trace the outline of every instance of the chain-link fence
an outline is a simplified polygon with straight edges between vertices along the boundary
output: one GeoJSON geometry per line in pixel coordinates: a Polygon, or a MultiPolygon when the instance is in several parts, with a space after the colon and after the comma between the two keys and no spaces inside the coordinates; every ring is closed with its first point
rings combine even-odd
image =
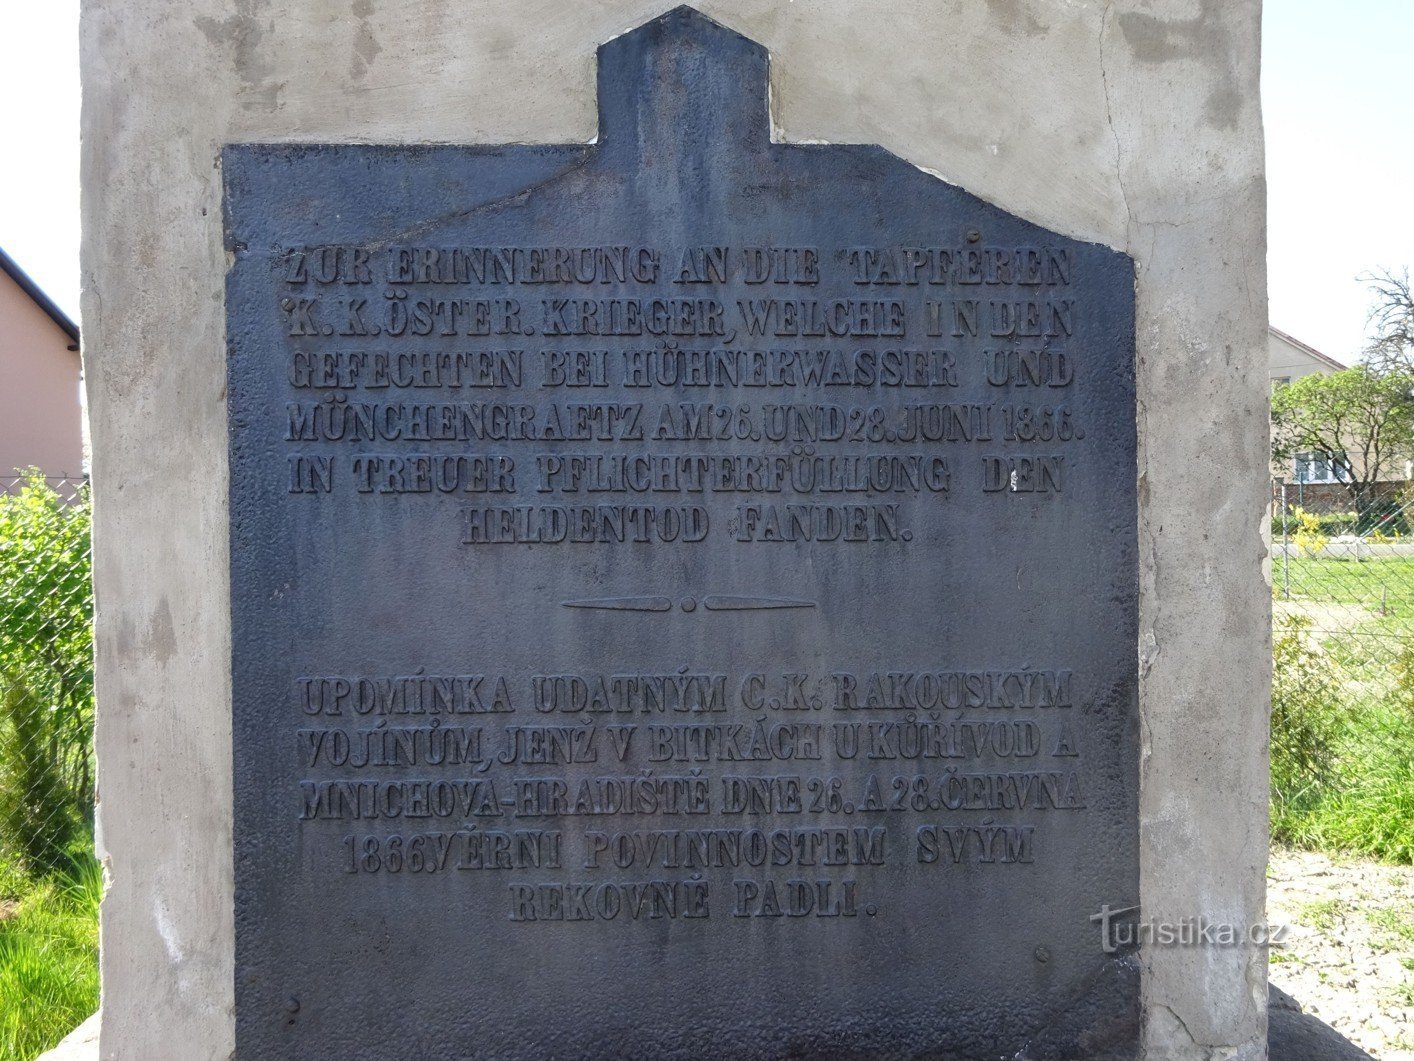
{"type": "Polygon", "coordinates": [[[1414,691],[1414,515],[1414,483],[1378,483],[1358,496],[1346,483],[1275,482],[1272,507],[1272,575],[1276,631],[1299,626],[1340,669],[1350,695],[1381,698],[1394,694],[1408,686],[1414,691]]]}
{"type": "MultiPolygon", "coordinates": [[[[90,576],[88,483],[83,478],[46,478],[33,474],[0,478],[0,870],[46,873],[91,849],[93,789],[92,593],[90,576]]],[[[1414,705],[1414,483],[1380,483],[1358,495],[1344,482],[1277,482],[1270,505],[1277,683],[1273,722],[1273,771],[1280,760],[1302,777],[1318,778],[1330,763],[1324,749],[1334,735],[1322,731],[1324,714],[1308,708],[1314,703],[1414,705]]]]}
{"type": "Polygon", "coordinates": [[[88,484],[82,478],[49,478],[35,473],[0,478],[0,872],[35,877],[68,867],[91,851],[94,780],[93,752],[92,595],[90,572],[88,484]]]}
{"type": "Polygon", "coordinates": [[[1272,829],[1277,840],[1407,862],[1414,861],[1414,482],[1384,482],[1356,487],[1337,481],[1277,482],[1273,485],[1271,572],[1274,596],[1274,656],[1271,731],[1272,829]]]}

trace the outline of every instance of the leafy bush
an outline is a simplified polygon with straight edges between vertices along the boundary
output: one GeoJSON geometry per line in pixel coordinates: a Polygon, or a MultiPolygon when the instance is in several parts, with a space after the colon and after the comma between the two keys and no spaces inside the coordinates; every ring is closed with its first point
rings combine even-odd
{"type": "Polygon", "coordinates": [[[1311,644],[1309,618],[1291,617],[1279,622],[1275,632],[1271,727],[1271,801],[1273,841],[1408,864],[1414,862],[1414,700],[1414,649],[1404,649],[1393,665],[1399,687],[1385,699],[1373,699],[1335,657],[1311,644]]]}
{"type": "Polygon", "coordinates": [[[1316,515],[1296,506],[1291,513],[1295,521],[1295,530],[1290,537],[1305,556],[1315,557],[1329,540],[1327,535],[1322,532],[1320,519],[1316,515]]]}
{"type": "Polygon", "coordinates": [[[65,503],[37,472],[30,472],[17,493],[0,496],[0,856],[19,860],[34,874],[65,867],[91,834],[93,794],[93,757],[92,600],[89,551],[90,525],[86,491],[73,503],[65,503]]]}
{"type": "Polygon", "coordinates": [[[1387,538],[1395,538],[1408,534],[1410,529],[1404,502],[1394,499],[1382,499],[1372,503],[1358,522],[1357,532],[1365,536],[1379,536],[1387,538]]]}
{"type": "Polygon", "coordinates": [[[1316,514],[1318,532],[1330,537],[1335,537],[1354,533],[1357,525],[1358,519],[1357,513],[1353,511],[1347,512],[1336,512],[1316,514]]]}
{"type": "Polygon", "coordinates": [[[1270,729],[1272,826],[1274,838],[1290,840],[1296,820],[1316,806],[1333,778],[1337,745],[1347,720],[1341,676],[1335,663],[1309,643],[1310,619],[1294,615],[1279,622],[1273,644],[1273,679],[1270,729]]]}
{"type": "MultiPolygon", "coordinates": [[[[1294,536],[1300,525],[1297,513],[1301,513],[1315,521],[1312,528],[1315,532],[1330,538],[1356,534],[1361,531],[1361,518],[1354,510],[1320,513],[1312,513],[1294,504],[1288,509],[1285,526],[1288,542],[1294,536]]],[[[1391,536],[1395,533],[1405,534],[1409,531],[1402,516],[1381,522],[1380,516],[1390,514],[1380,510],[1374,514],[1371,529],[1391,536]]],[[[1271,518],[1271,530],[1272,540],[1279,543],[1282,539],[1283,523],[1280,510],[1271,518]]]]}

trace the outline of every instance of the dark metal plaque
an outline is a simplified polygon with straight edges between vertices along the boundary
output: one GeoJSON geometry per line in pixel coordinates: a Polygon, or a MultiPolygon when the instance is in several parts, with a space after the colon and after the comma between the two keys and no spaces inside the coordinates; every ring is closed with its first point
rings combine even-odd
{"type": "Polygon", "coordinates": [[[599,58],[600,139],[591,146],[235,145],[224,151],[228,240],[238,1056],[248,1058],[781,1056],[1096,1057],[1131,1054],[1138,994],[1130,958],[1107,952],[1092,913],[1137,902],[1136,478],[1132,262],[1119,253],[1039,229],[872,147],[771,143],[764,49],[685,8],[605,44],[599,58]]]}

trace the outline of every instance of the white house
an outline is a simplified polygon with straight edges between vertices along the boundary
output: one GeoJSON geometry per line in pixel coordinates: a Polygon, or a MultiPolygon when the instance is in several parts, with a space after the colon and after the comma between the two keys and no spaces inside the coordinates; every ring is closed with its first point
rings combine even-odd
{"type": "MultiPolygon", "coordinates": [[[[1272,390],[1302,377],[1318,373],[1328,375],[1349,367],[1277,328],[1268,326],[1268,362],[1272,390]]],[[[1294,457],[1289,468],[1272,467],[1274,475],[1299,483],[1337,483],[1341,481],[1327,458],[1317,454],[1300,453],[1294,457]]]]}
{"type": "Polygon", "coordinates": [[[1274,327],[1268,327],[1268,362],[1272,388],[1315,373],[1330,374],[1348,367],[1344,364],[1274,327]]]}

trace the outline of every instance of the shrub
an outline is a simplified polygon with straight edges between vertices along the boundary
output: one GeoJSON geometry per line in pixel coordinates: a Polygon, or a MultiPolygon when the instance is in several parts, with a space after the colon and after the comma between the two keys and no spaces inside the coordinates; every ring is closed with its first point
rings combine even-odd
{"type": "Polygon", "coordinates": [[[85,490],[74,504],[65,503],[37,472],[29,473],[17,493],[0,496],[0,854],[20,859],[32,873],[45,873],[68,864],[72,852],[91,833],[93,792],[92,600],[89,552],[89,512],[85,490]]]}
{"type": "Polygon", "coordinates": [[[1333,537],[1354,533],[1358,522],[1357,514],[1353,511],[1339,512],[1325,513],[1317,515],[1318,527],[1320,533],[1333,537]]]}
{"type": "Polygon", "coordinates": [[[1279,622],[1275,631],[1271,726],[1271,788],[1272,838],[1278,842],[1404,863],[1414,862],[1414,700],[1414,649],[1404,649],[1393,663],[1398,687],[1384,699],[1374,699],[1329,655],[1311,644],[1309,618],[1291,617],[1279,622]]]}
{"type": "Polygon", "coordinates": [[[1378,535],[1387,539],[1396,538],[1409,532],[1409,525],[1406,518],[1404,503],[1394,499],[1380,499],[1372,502],[1361,516],[1356,529],[1362,536],[1371,536],[1378,535]]]}
{"type": "Polygon", "coordinates": [[[1273,643],[1273,681],[1270,729],[1272,824],[1274,838],[1294,841],[1299,819],[1317,805],[1333,778],[1338,743],[1346,718],[1342,681],[1338,666],[1309,643],[1310,619],[1294,615],[1279,621],[1273,643]]]}
{"type": "Polygon", "coordinates": [[[1330,539],[1323,533],[1319,517],[1299,507],[1292,509],[1292,516],[1295,521],[1295,530],[1291,537],[1298,548],[1308,557],[1315,557],[1330,539]]]}
{"type": "MultiPolygon", "coordinates": [[[[1356,533],[1359,519],[1355,511],[1312,513],[1294,504],[1288,509],[1285,526],[1288,541],[1292,538],[1300,527],[1298,512],[1315,521],[1312,529],[1317,533],[1332,538],[1356,533]]],[[[1271,535],[1274,542],[1282,541],[1283,523],[1279,509],[1271,518],[1271,535]]],[[[1402,524],[1382,525],[1384,533],[1389,534],[1396,531],[1402,534],[1407,532],[1402,524]]]]}

